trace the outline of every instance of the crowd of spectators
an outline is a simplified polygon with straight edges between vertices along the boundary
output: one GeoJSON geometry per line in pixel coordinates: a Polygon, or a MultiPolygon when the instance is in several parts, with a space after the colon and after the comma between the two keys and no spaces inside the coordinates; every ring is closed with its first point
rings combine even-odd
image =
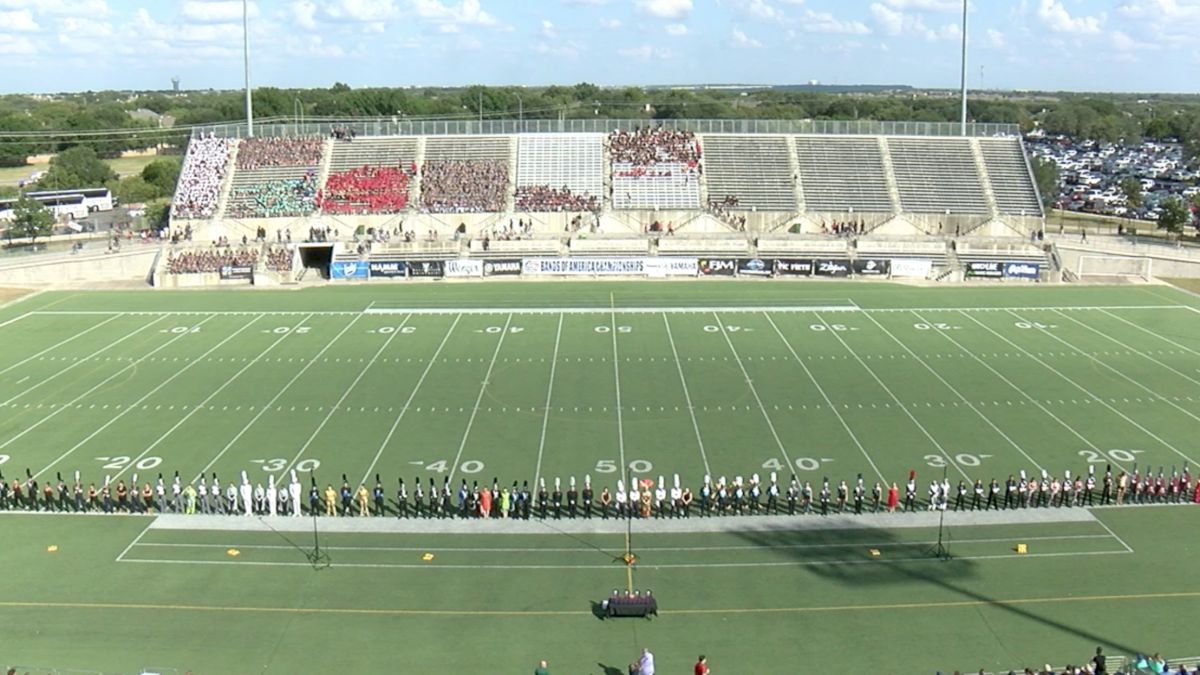
{"type": "Polygon", "coordinates": [[[698,164],[701,156],[701,148],[693,132],[668,129],[660,126],[656,127],[637,128],[632,131],[616,130],[610,133],[607,140],[611,161],[615,163],[627,163],[640,166],[651,166],[658,163],[682,163],[692,165],[698,164]]]}
{"type": "Polygon", "coordinates": [[[421,205],[424,210],[433,213],[466,213],[502,211],[505,207],[509,180],[509,168],[507,162],[499,160],[447,160],[425,162],[421,177],[421,205]]]}
{"type": "Polygon", "coordinates": [[[841,237],[850,237],[866,233],[866,223],[862,221],[835,221],[828,223],[822,221],[821,226],[821,233],[841,237]]]}
{"type": "Polygon", "coordinates": [[[325,187],[317,197],[317,205],[325,214],[396,214],[408,206],[409,174],[403,169],[395,167],[376,167],[364,166],[347,171],[332,174],[328,177],[325,187]]]}
{"type": "Polygon", "coordinates": [[[350,127],[343,125],[331,127],[330,137],[336,140],[348,142],[352,142],[357,137],[357,131],[350,127]]]}
{"type": "Polygon", "coordinates": [[[213,216],[217,207],[221,188],[233,142],[224,138],[205,137],[190,140],[187,157],[181,170],[172,202],[172,216],[176,218],[209,218],[213,216]]]}
{"type": "Polygon", "coordinates": [[[228,208],[228,215],[235,218],[260,217],[293,217],[312,214],[316,209],[316,188],[317,178],[315,170],[310,170],[300,179],[274,180],[242,187],[235,189],[228,208]]]}
{"type": "Polygon", "coordinates": [[[269,137],[244,139],[238,147],[237,168],[243,171],[274,167],[315,167],[321,164],[324,147],[324,139],[317,137],[290,137],[285,138],[269,137]]]}
{"type": "Polygon", "coordinates": [[[276,247],[272,246],[267,250],[266,259],[266,269],[279,272],[290,272],[293,268],[293,253],[291,249],[286,247],[276,247]]]}
{"type": "Polygon", "coordinates": [[[259,251],[253,248],[235,249],[228,247],[216,246],[212,249],[191,250],[178,252],[170,251],[167,261],[167,272],[171,274],[186,274],[217,273],[225,266],[252,266],[256,264],[259,256],[259,251]]]}
{"type": "Polygon", "coordinates": [[[541,185],[519,187],[516,192],[516,207],[519,211],[542,212],[564,212],[581,211],[596,212],[600,210],[600,201],[598,197],[586,194],[575,194],[567,187],[557,188],[541,185]]]}
{"type": "Polygon", "coordinates": [[[745,215],[738,214],[733,212],[739,204],[739,199],[735,196],[727,196],[723,199],[710,199],[709,204],[709,212],[741,231],[745,230],[747,220],[745,215]]]}

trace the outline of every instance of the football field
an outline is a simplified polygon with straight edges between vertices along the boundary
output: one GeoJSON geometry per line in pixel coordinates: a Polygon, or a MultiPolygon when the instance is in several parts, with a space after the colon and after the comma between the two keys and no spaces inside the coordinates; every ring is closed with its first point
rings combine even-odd
{"type": "MultiPolygon", "coordinates": [[[[0,309],[0,468],[5,478],[94,482],[212,477],[286,482],[293,470],[322,486],[382,482],[391,502],[399,482],[433,484],[591,481],[597,492],[624,477],[679,479],[697,491],[705,476],[839,481],[901,484],[914,469],[923,488],[929,479],[1001,481],[1016,473],[1196,470],[1200,446],[1200,298],[1163,286],[918,289],[879,284],[708,282],[523,283],[334,287],[302,292],[112,292],[40,294],[0,309]]],[[[527,671],[543,656],[560,665],[553,673],[619,673],[642,645],[660,652],[660,672],[683,672],[698,652],[709,652],[716,672],[793,673],[796,662],[899,672],[1012,667],[1083,657],[1094,649],[1200,652],[1183,627],[1154,617],[1195,604],[1197,575],[1173,533],[1196,528],[1190,507],[1098,509],[1046,522],[956,522],[951,563],[927,558],[938,528],[923,520],[892,527],[878,517],[840,528],[740,530],[734,525],[668,532],[632,524],[637,567],[613,564],[625,545],[622,527],[545,524],[509,532],[487,521],[373,532],[334,528],[320,536],[333,566],[315,572],[302,555],[314,536],[297,528],[201,529],[139,517],[0,516],[9,574],[0,584],[0,616],[17,631],[0,660],[64,669],[130,672],[147,665],[199,672],[339,672],[527,671]],[[650,623],[598,621],[589,603],[626,584],[654,588],[665,612],[650,623]]]]}

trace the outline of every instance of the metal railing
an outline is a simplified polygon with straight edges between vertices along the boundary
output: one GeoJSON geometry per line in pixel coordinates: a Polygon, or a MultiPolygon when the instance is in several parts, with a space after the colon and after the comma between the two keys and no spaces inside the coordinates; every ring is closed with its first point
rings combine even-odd
{"type": "MultiPolygon", "coordinates": [[[[347,119],[299,123],[281,122],[255,124],[255,135],[261,137],[325,136],[335,127],[351,129],[361,137],[384,136],[506,135],[545,133],[607,133],[617,129],[629,130],[639,127],[658,126],[704,134],[787,134],[916,136],[952,137],[961,135],[960,123],[942,122],[846,120],[698,119],[616,119],[594,118],[566,119],[498,119],[410,120],[402,118],[345,118],[347,119]]],[[[967,124],[967,135],[974,137],[1018,137],[1020,133],[1018,125],[995,123],[967,124]]],[[[193,135],[241,138],[246,135],[245,123],[208,125],[194,128],[193,135]]]]}

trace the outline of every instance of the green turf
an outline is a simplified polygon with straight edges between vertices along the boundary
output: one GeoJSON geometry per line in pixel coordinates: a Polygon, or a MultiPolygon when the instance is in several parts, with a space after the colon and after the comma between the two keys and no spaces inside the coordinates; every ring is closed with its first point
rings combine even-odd
{"type": "MultiPolygon", "coordinates": [[[[591,475],[597,487],[614,482],[621,464],[655,478],[676,473],[693,486],[705,475],[796,474],[802,480],[902,481],[911,468],[929,477],[1002,479],[1018,470],[1195,466],[1200,378],[1200,301],[1168,287],[911,289],[888,284],[624,283],[451,284],[331,288],[304,292],[44,293],[0,309],[0,468],[6,476],[81,472],[85,481],[217,472],[226,482],[245,470],[256,482],[298,467],[327,482],[406,478],[492,481],[591,475]]],[[[0,521],[6,545],[0,611],[12,635],[0,659],[29,664],[126,672],[151,664],[203,672],[523,671],[543,655],[562,673],[619,672],[642,644],[659,652],[661,673],[683,671],[698,652],[710,653],[716,672],[797,672],[797,668],[922,672],[1080,660],[1100,642],[1113,649],[1200,653],[1185,622],[1158,620],[1195,604],[1195,595],[1160,596],[1195,588],[1194,545],[1171,534],[1196,525],[1192,508],[1108,510],[1097,513],[1135,553],[1097,524],[979,526],[958,531],[953,563],[929,562],[922,554],[934,534],[926,529],[647,536],[634,583],[655,589],[669,611],[652,623],[599,622],[587,604],[626,579],[601,551],[621,550],[623,538],[609,535],[329,535],[327,545],[342,567],[314,573],[284,540],[245,533],[147,531],[142,518],[7,516],[0,521]],[[1079,554],[1018,558],[1010,544],[1026,537],[1034,553],[1079,554]],[[872,544],[883,552],[878,561],[864,560],[872,544]],[[436,553],[427,571],[419,554],[436,553]]]]}

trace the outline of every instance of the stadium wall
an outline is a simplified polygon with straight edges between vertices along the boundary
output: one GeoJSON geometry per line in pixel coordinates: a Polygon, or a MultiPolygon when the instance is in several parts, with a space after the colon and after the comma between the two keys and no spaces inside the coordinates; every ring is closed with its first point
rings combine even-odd
{"type": "Polygon", "coordinates": [[[1173,249],[1167,246],[1138,246],[1134,247],[1094,246],[1079,242],[1065,242],[1061,240],[1055,243],[1064,268],[1074,273],[1078,273],[1080,269],[1080,259],[1085,256],[1099,256],[1136,259],[1147,258],[1152,261],[1152,275],[1156,277],[1175,278],[1200,278],[1200,252],[1189,249],[1173,249]]]}
{"type": "Polygon", "coordinates": [[[84,283],[130,281],[145,282],[159,252],[159,247],[144,247],[137,250],[117,253],[76,254],[32,256],[26,259],[0,266],[0,284],[21,285],[68,285],[84,283]]]}

